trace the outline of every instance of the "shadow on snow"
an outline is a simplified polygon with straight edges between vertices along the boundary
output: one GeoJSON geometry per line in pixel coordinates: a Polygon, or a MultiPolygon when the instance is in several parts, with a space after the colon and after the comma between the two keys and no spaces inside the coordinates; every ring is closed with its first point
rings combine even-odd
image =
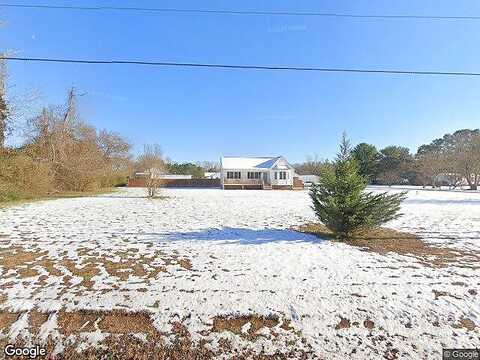
{"type": "Polygon", "coordinates": [[[314,235],[306,234],[292,230],[284,229],[260,229],[238,228],[224,227],[226,228],[211,228],[203,230],[188,232],[154,233],[145,233],[137,235],[159,242],[188,241],[218,241],[227,244],[235,244],[252,245],[259,244],[283,242],[300,243],[305,242],[318,244],[324,241],[324,239],[320,239],[314,235]]]}

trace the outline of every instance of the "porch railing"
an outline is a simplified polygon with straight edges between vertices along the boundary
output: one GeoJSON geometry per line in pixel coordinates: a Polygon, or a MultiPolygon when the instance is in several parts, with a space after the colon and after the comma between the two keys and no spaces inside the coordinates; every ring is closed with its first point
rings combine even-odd
{"type": "Polygon", "coordinates": [[[231,185],[263,185],[264,183],[262,179],[224,179],[224,184],[231,185]]]}

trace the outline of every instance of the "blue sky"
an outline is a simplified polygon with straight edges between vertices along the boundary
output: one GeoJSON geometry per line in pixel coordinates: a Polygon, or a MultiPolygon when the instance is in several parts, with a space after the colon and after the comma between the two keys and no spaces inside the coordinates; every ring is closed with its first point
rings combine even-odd
{"type": "MultiPolygon", "coordinates": [[[[10,83],[18,93],[31,89],[39,90],[43,104],[64,102],[67,89],[73,85],[84,95],[80,100],[83,117],[96,126],[120,132],[133,142],[137,151],[146,143],[159,143],[170,158],[177,161],[217,160],[220,155],[284,155],[292,162],[303,161],[308,154],[331,157],[336,151],[341,132],[346,129],[353,143],[370,142],[380,148],[392,144],[406,145],[413,150],[421,144],[460,128],[476,128],[480,126],[480,78],[378,75],[165,68],[129,66],[9,63],[10,83]]],[[[13,48],[18,56],[112,59],[333,67],[379,68],[457,71],[480,71],[480,21],[346,19],[309,17],[130,13],[0,8],[0,18],[8,23],[0,30],[0,50],[13,48]]],[[[480,3],[476,1],[359,1],[164,1],[123,1],[122,6],[251,10],[304,11],[385,14],[450,15],[480,15],[480,3]]],[[[114,1],[29,1],[30,4],[89,5],[119,5],[114,1]]]]}

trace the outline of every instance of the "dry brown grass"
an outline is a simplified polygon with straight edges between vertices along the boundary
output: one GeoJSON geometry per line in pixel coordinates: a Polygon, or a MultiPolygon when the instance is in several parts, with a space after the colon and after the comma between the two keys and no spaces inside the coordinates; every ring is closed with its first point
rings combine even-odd
{"type": "Polygon", "coordinates": [[[0,264],[6,271],[21,268],[25,268],[29,265],[31,265],[39,258],[47,254],[46,252],[36,251],[30,251],[18,246],[0,249],[0,264]]]}
{"type": "Polygon", "coordinates": [[[341,317],[340,318],[340,322],[335,326],[335,330],[346,329],[344,328],[349,328],[351,327],[351,323],[349,319],[341,317]]]}
{"type": "Polygon", "coordinates": [[[0,266],[6,271],[14,270],[18,275],[22,279],[37,276],[38,272],[33,267],[40,265],[46,260],[39,260],[47,255],[47,252],[27,250],[16,245],[15,247],[11,247],[0,249],[0,266]]]}
{"type": "MultiPolygon", "coordinates": [[[[285,360],[294,359],[304,360],[316,358],[311,352],[303,349],[289,349],[287,353],[275,353],[271,355],[257,354],[250,350],[234,350],[229,342],[225,340],[221,341],[220,348],[215,353],[207,347],[207,342],[202,340],[195,344],[187,337],[177,337],[171,342],[167,344],[163,338],[159,337],[145,342],[132,335],[125,335],[117,336],[113,335],[107,337],[104,341],[100,343],[101,347],[90,347],[78,353],[77,349],[78,343],[66,344],[64,352],[48,359],[63,360],[97,360],[101,359],[116,360],[207,360],[218,358],[219,354],[224,358],[235,360],[285,360]]],[[[55,344],[50,340],[45,347],[47,351],[47,354],[51,354],[55,348],[55,344]]],[[[0,349],[7,345],[7,340],[0,340],[0,349]]],[[[20,341],[16,343],[17,346],[25,344],[20,341]]]]}
{"type": "Polygon", "coordinates": [[[153,327],[149,312],[136,312],[113,311],[105,313],[105,314],[99,324],[99,327],[102,331],[114,334],[143,333],[151,335],[155,335],[158,331],[153,327]]]}
{"type": "Polygon", "coordinates": [[[291,321],[287,319],[284,319],[280,327],[281,328],[286,331],[291,331],[295,329],[291,326],[291,321]]]}
{"type": "Polygon", "coordinates": [[[131,274],[135,274],[136,276],[143,277],[147,275],[147,274],[142,264],[136,262],[132,260],[122,260],[118,262],[109,261],[103,259],[102,264],[107,272],[112,276],[115,276],[119,278],[124,281],[128,280],[131,274]]]}
{"type": "Polygon", "coordinates": [[[138,277],[146,277],[150,279],[155,278],[161,273],[167,272],[166,267],[159,265],[152,265],[151,263],[153,259],[142,257],[138,259],[132,258],[122,258],[119,262],[115,262],[102,259],[98,259],[105,269],[111,276],[115,276],[119,278],[124,281],[127,281],[129,279],[130,275],[134,275],[138,277]]]}
{"type": "MultiPolygon", "coordinates": [[[[392,252],[400,255],[416,257],[424,265],[439,267],[444,267],[454,265],[475,268],[480,268],[479,262],[480,256],[472,252],[436,246],[425,242],[417,235],[386,228],[379,228],[370,231],[358,234],[343,242],[349,245],[363,248],[369,251],[385,255],[392,252]]],[[[333,233],[322,224],[311,223],[303,225],[294,230],[302,232],[312,234],[321,238],[334,239],[333,233]]]]}
{"type": "Polygon", "coordinates": [[[93,277],[99,275],[100,271],[97,264],[93,262],[89,262],[83,263],[79,266],[73,261],[68,259],[66,260],[60,260],[57,264],[64,266],[71,273],[75,276],[83,277],[82,283],[80,285],[85,287],[90,290],[94,284],[92,280],[93,277]]]}
{"type": "Polygon", "coordinates": [[[5,294],[0,292],[0,305],[1,305],[8,300],[8,296],[5,294]]]}
{"type": "Polygon", "coordinates": [[[29,312],[29,316],[28,320],[29,324],[30,332],[35,335],[38,335],[40,327],[48,320],[49,314],[47,313],[42,313],[38,311],[34,310],[33,310],[29,312]]]}
{"type": "Polygon", "coordinates": [[[99,313],[95,311],[80,311],[70,312],[60,311],[58,314],[57,321],[60,331],[63,335],[68,336],[72,334],[77,334],[80,332],[91,332],[96,331],[95,324],[100,317],[99,313]]]}
{"type": "Polygon", "coordinates": [[[110,334],[119,334],[142,333],[149,335],[155,335],[157,332],[152,324],[149,313],[145,312],[129,312],[116,310],[112,311],[98,311],[85,310],[72,312],[60,311],[58,314],[58,322],[61,333],[67,336],[73,334],[77,334],[81,332],[92,332],[97,329],[110,334]]]}
{"type": "MultiPolygon", "coordinates": [[[[172,321],[173,341],[166,342],[164,335],[153,327],[149,312],[101,311],[84,311],[70,312],[59,311],[57,320],[60,332],[65,337],[72,335],[73,342],[65,343],[65,351],[54,358],[61,360],[88,359],[86,360],[103,359],[130,360],[134,359],[183,360],[203,360],[212,359],[221,354],[230,358],[240,360],[252,359],[257,360],[286,360],[291,358],[308,359],[311,354],[303,348],[297,350],[293,345],[288,353],[276,353],[272,355],[256,354],[249,350],[234,349],[229,341],[225,339],[221,341],[219,349],[214,352],[209,349],[207,340],[201,340],[197,343],[193,343],[190,333],[180,321],[172,321]],[[92,332],[98,329],[109,336],[95,347],[89,347],[78,354],[77,349],[82,340],[77,335],[82,332],[92,332]],[[143,341],[132,335],[141,333],[147,334],[147,340],[143,341]]],[[[256,340],[255,332],[264,327],[272,328],[280,322],[275,316],[263,317],[255,315],[215,317],[213,331],[231,331],[251,340],[256,340]],[[251,322],[251,329],[247,335],[241,333],[241,329],[247,322],[251,322]]],[[[33,335],[37,335],[42,324],[48,320],[49,314],[31,310],[29,314],[29,328],[33,335]]],[[[0,312],[0,329],[4,328],[8,329],[19,317],[19,313],[0,312]]],[[[47,354],[52,353],[56,345],[50,337],[45,346],[47,354]]],[[[16,346],[25,345],[23,339],[17,339],[16,346]]],[[[0,347],[6,346],[6,339],[0,341],[0,347]]],[[[287,322],[286,328],[290,328],[287,322]]]]}
{"type": "Polygon", "coordinates": [[[57,277],[63,276],[62,272],[57,268],[55,267],[56,263],[57,262],[51,259],[46,258],[36,261],[34,265],[36,266],[40,266],[46,270],[50,275],[55,276],[59,276],[57,277]]]}
{"type": "Polygon", "coordinates": [[[0,311],[0,332],[4,332],[3,333],[7,332],[11,325],[17,320],[19,319],[20,313],[16,313],[5,311],[0,311]]]}
{"type": "MultiPolygon", "coordinates": [[[[193,344],[187,331],[186,335],[177,334],[172,343],[167,344],[162,336],[158,332],[154,332],[144,327],[145,318],[142,313],[130,314],[119,312],[59,312],[59,319],[60,331],[64,336],[75,335],[82,331],[95,331],[94,323],[100,318],[99,328],[109,329],[110,335],[95,347],[89,347],[78,353],[78,347],[81,343],[81,339],[73,337],[73,342],[64,343],[65,347],[64,351],[56,356],[56,360],[76,360],[80,359],[93,360],[101,359],[130,360],[148,360],[152,359],[165,360],[169,359],[184,360],[205,360],[213,358],[213,353],[205,347],[206,341],[201,341],[197,344],[193,344]],[[131,334],[140,332],[152,333],[146,341],[140,340],[131,334]],[[124,320],[127,315],[127,321],[124,320]]],[[[46,345],[41,346],[47,349],[47,354],[53,353],[56,344],[50,337],[46,345]]],[[[19,314],[8,313],[8,327],[17,319],[19,314]]],[[[9,343],[8,339],[0,339],[0,349],[2,349],[9,343]]],[[[17,339],[15,346],[26,346],[24,339],[17,339]]],[[[4,318],[0,311],[0,322],[4,318]]],[[[237,359],[247,359],[242,356],[237,359]]],[[[153,329],[152,325],[148,326],[153,329]]]]}
{"type": "Polygon", "coordinates": [[[475,323],[470,319],[468,318],[461,318],[457,324],[452,327],[457,328],[464,328],[468,330],[466,331],[474,331],[476,327],[475,323]]]}
{"type": "Polygon", "coordinates": [[[186,259],[181,259],[177,261],[178,265],[184,269],[186,270],[190,270],[192,269],[192,265],[190,261],[191,260],[184,258],[186,259]]]}
{"type": "Polygon", "coordinates": [[[250,315],[241,315],[219,316],[214,317],[212,331],[217,332],[228,331],[241,336],[252,339],[258,336],[256,333],[259,330],[264,327],[270,328],[274,327],[279,324],[279,319],[275,316],[269,316],[265,317],[254,314],[250,315]],[[242,333],[242,327],[248,323],[250,323],[250,327],[247,333],[242,333]]]}
{"type": "Polygon", "coordinates": [[[123,335],[119,337],[113,336],[108,337],[102,344],[102,349],[98,348],[90,348],[84,351],[80,354],[68,349],[63,359],[68,360],[78,359],[80,357],[87,360],[105,359],[126,360],[148,360],[152,359],[165,360],[191,360],[195,359],[202,360],[209,360],[213,358],[213,353],[201,345],[194,346],[188,339],[178,338],[170,345],[166,345],[162,339],[153,340],[144,342],[130,335],[123,335]]]}
{"type": "Polygon", "coordinates": [[[363,324],[365,328],[370,329],[370,330],[374,328],[375,325],[374,322],[368,319],[364,320],[363,324]]]}
{"type": "Polygon", "coordinates": [[[114,254],[120,257],[119,261],[112,261],[107,259],[96,250],[82,248],[78,250],[79,260],[61,257],[54,259],[49,258],[46,251],[27,250],[19,246],[0,248],[0,266],[5,271],[13,270],[22,279],[40,275],[42,269],[49,274],[44,273],[39,277],[40,284],[45,284],[44,280],[49,276],[63,277],[63,282],[66,287],[72,276],[82,277],[82,281],[79,285],[91,290],[94,284],[93,277],[100,275],[102,267],[111,276],[116,277],[122,281],[128,281],[131,275],[150,280],[157,279],[160,273],[167,273],[166,265],[176,265],[185,270],[192,270],[192,264],[188,258],[180,258],[178,254],[168,255],[158,250],[147,256],[143,255],[139,257],[134,251],[120,251],[114,254]]]}

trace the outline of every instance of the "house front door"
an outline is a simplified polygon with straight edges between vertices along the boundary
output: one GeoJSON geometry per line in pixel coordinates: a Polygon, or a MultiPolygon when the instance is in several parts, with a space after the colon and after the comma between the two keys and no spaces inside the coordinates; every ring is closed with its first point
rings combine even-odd
{"type": "Polygon", "coordinates": [[[268,173],[264,172],[263,175],[263,182],[265,183],[269,183],[268,178],[268,173]]]}

